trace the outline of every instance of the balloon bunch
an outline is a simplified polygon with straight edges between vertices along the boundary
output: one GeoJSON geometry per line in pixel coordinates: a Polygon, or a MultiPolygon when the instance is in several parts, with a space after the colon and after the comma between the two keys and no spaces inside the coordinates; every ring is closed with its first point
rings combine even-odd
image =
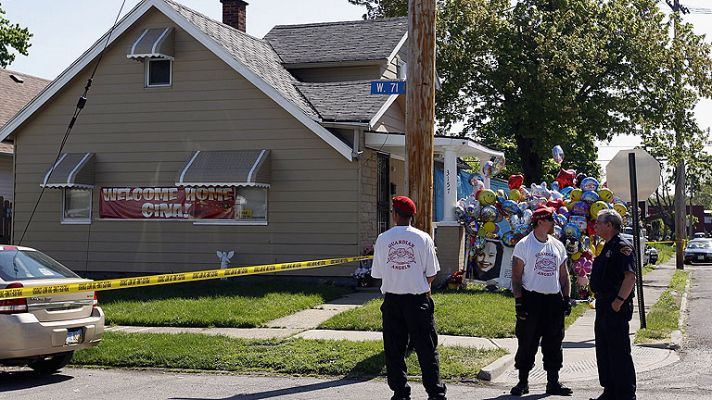
{"type": "MultiPolygon", "coordinates": [[[[511,175],[508,180],[509,192],[486,189],[483,182],[476,178],[471,181],[474,190],[473,194],[457,203],[455,213],[469,235],[469,257],[474,257],[478,251],[482,250],[487,240],[499,240],[505,246],[512,247],[531,230],[530,224],[533,211],[542,206],[552,207],[556,210],[554,234],[564,244],[576,276],[579,289],[587,293],[588,279],[594,257],[600,254],[603,246],[602,240],[595,235],[594,223],[600,210],[613,208],[625,218],[628,212],[626,204],[609,189],[600,184],[597,179],[571,169],[560,168],[558,175],[549,187],[546,182],[525,187],[523,175],[511,175]]],[[[564,161],[564,153],[560,146],[555,146],[552,150],[553,159],[559,164],[564,161]]],[[[495,170],[495,161],[489,161],[483,168],[486,177],[495,170]]]]}

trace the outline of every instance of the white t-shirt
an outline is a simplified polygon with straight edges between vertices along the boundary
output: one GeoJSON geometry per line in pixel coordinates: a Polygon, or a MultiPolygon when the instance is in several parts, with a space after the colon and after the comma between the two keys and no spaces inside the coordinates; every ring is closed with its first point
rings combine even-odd
{"type": "Polygon", "coordinates": [[[371,272],[371,276],[382,280],[381,292],[385,293],[400,294],[422,294],[431,290],[426,278],[434,276],[440,269],[433,241],[429,235],[411,226],[395,226],[379,235],[374,247],[374,258],[371,272]]]}
{"type": "Polygon", "coordinates": [[[524,270],[522,280],[522,284],[525,290],[536,292],[543,294],[555,294],[560,292],[561,288],[559,280],[559,267],[567,260],[567,254],[564,245],[554,237],[549,235],[546,242],[541,242],[535,236],[533,231],[516,244],[512,256],[524,261],[524,270]]]}

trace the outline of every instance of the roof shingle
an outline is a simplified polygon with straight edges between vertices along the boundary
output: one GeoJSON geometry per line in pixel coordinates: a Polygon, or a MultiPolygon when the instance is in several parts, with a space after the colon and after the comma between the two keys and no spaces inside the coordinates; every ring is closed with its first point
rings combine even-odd
{"type": "Polygon", "coordinates": [[[350,82],[310,83],[298,83],[297,86],[308,100],[315,108],[323,120],[328,121],[359,122],[367,122],[371,120],[386,102],[390,96],[378,95],[372,95],[370,91],[370,81],[352,81],[350,82]]]}
{"type": "Polygon", "coordinates": [[[285,64],[293,64],[354,61],[383,60],[387,59],[407,32],[408,28],[408,19],[404,17],[381,19],[281,26],[276,26],[263,38],[270,43],[285,64]]]}

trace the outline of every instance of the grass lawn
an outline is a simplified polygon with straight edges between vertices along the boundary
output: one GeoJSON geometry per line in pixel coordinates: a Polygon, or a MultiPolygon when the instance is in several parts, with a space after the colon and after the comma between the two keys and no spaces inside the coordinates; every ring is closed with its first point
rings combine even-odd
{"type": "Polygon", "coordinates": [[[321,284],[287,282],[282,280],[246,281],[231,280],[223,281],[216,281],[197,282],[102,292],[98,293],[100,305],[105,311],[107,324],[118,325],[200,327],[258,327],[268,321],[295,313],[334,299],[351,292],[350,288],[321,284]]]}
{"type": "MultiPolygon", "coordinates": [[[[345,376],[355,378],[385,375],[385,365],[382,342],[323,341],[299,339],[252,340],[195,334],[127,334],[106,332],[102,343],[97,347],[75,353],[72,365],[141,368],[146,367],[232,371],[242,373],[262,372],[295,375],[320,375],[345,376]]],[[[505,354],[505,350],[483,350],[467,348],[440,347],[441,377],[452,380],[474,379],[481,368],[505,354]]],[[[414,353],[407,360],[409,375],[420,375],[420,370],[414,353]]]]}
{"type": "MultiPolygon", "coordinates": [[[[515,318],[513,297],[507,292],[489,292],[477,285],[471,285],[465,290],[434,293],[433,297],[435,304],[435,316],[438,334],[494,338],[514,337],[515,318]]],[[[382,326],[380,307],[383,299],[375,299],[361,307],[339,314],[320,325],[320,329],[380,331],[382,326]]],[[[575,306],[571,314],[566,320],[567,327],[588,309],[588,304],[580,304],[575,306]]]]}
{"type": "Polygon", "coordinates": [[[680,304],[681,298],[684,292],[688,277],[688,272],[682,271],[676,271],[672,279],[668,288],[660,297],[650,310],[646,317],[647,328],[638,330],[634,343],[648,343],[664,341],[670,338],[671,332],[678,329],[678,323],[680,312],[680,304]]]}

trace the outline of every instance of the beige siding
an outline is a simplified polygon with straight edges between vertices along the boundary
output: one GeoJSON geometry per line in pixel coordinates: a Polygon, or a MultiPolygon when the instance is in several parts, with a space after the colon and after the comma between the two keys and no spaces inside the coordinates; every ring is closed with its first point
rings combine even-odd
{"type": "Polygon", "coordinates": [[[0,196],[7,200],[13,201],[13,159],[12,155],[0,154],[0,196]]]}
{"type": "Polygon", "coordinates": [[[382,76],[383,68],[376,65],[371,66],[334,67],[294,69],[289,71],[299,80],[305,82],[334,82],[364,80],[377,80],[382,76]]]}
{"type": "MultiPolygon", "coordinates": [[[[139,273],[182,271],[220,266],[216,251],[235,250],[231,265],[246,265],[356,255],[359,249],[359,171],[357,162],[350,162],[237,73],[177,27],[172,88],[144,88],[144,64],[126,59],[125,49],[145,26],[174,26],[167,18],[153,11],[110,47],[98,69],[87,103],[63,151],[96,153],[96,187],[93,198],[93,223],[89,225],[61,225],[62,190],[46,190],[22,244],[39,248],[78,271],[126,272],[139,273]],[[98,220],[99,188],[109,186],[173,186],[177,173],[193,150],[258,149],[271,149],[272,186],[269,192],[269,226],[207,226],[175,221],[158,222],[98,220]]],[[[16,132],[17,181],[14,231],[17,240],[27,224],[30,212],[41,190],[40,183],[56,154],[64,131],[88,77],[85,70],[16,132]]],[[[350,265],[319,271],[302,271],[303,275],[349,275],[355,267],[350,265]]]]}
{"type": "Polygon", "coordinates": [[[375,126],[374,131],[383,132],[404,133],[406,129],[405,124],[405,96],[401,95],[389,108],[380,119],[375,126]]]}
{"type": "Polygon", "coordinates": [[[364,146],[364,150],[359,159],[360,167],[360,172],[359,176],[360,182],[359,227],[359,240],[362,249],[369,245],[373,245],[378,235],[377,218],[377,152],[364,146]]]}

